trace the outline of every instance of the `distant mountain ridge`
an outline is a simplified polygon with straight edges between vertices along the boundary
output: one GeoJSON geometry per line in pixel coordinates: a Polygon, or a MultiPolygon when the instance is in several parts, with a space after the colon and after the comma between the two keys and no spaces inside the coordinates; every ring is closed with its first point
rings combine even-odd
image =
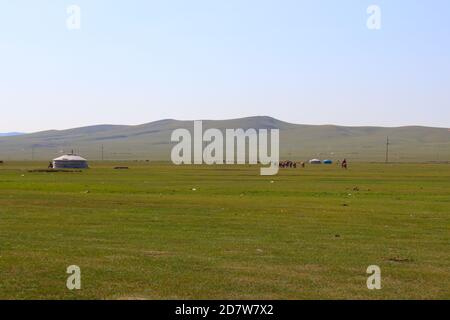
{"type": "MultiPolygon", "coordinates": [[[[247,129],[280,129],[280,154],[283,159],[304,160],[312,158],[322,158],[340,159],[345,157],[357,161],[385,161],[386,136],[390,136],[390,157],[392,161],[450,161],[450,131],[446,128],[437,128],[418,126],[409,126],[392,128],[367,126],[355,127],[328,125],[307,125],[290,123],[266,116],[251,117],[225,120],[203,120],[203,129],[216,128],[221,130],[238,128],[247,129]]],[[[193,121],[166,119],[139,125],[101,125],[61,130],[52,130],[17,136],[0,137],[0,160],[28,160],[32,159],[47,160],[74,150],[90,160],[107,159],[114,160],[137,160],[166,161],[170,160],[170,150],[176,144],[169,141],[172,131],[179,128],[193,129],[193,121]]]]}
{"type": "Polygon", "coordinates": [[[0,137],[16,136],[22,135],[26,133],[14,132],[8,132],[6,133],[0,133],[0,137]]]}

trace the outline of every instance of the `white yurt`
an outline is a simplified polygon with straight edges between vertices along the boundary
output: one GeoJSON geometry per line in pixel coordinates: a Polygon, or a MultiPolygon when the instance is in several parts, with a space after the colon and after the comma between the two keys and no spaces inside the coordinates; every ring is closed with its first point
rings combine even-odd
{"type": "Polygon", "coordinates": [[[53,168],[58,169],[66,168],[77,169],[87,169],[88,167],[88,161],[80,156],[74,154],[70,154],[68,155],[64,155],[53,160],[53,168]]]}
{"type": "Polygon", "coordinates": [[[322,161],[318,159],[312,159],[308,162],[311,164],[322,164],[322,161]]]}

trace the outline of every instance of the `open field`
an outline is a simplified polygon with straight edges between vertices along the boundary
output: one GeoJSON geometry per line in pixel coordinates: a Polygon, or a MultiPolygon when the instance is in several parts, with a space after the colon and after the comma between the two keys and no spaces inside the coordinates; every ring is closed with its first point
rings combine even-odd
{"type": "Polygon", "coordinates": [[[140,162],[118,163],[92,163],[90,169],[80,173],[31,173],[26,170],[46,167],[46,163],[0,163],[0,299],[91,299],[188,299],[287,299],[340,298],[373,299],[450,298],[450,164],[352,164],[347,172],[335,166],[309,166],[305,169],[283,169],[277,177],[259,177],[259,166],[177,166],[140,162]],[[70,292],[66,287],[66,267],[74,264],[81,267],[83,289],[70,292]],[[374,263],[382,269],[382,290],[371,291],[366,288],[366,268],[374,263]],[[127,165],[131,170],[112,170],[115,165],[127,165]]]}

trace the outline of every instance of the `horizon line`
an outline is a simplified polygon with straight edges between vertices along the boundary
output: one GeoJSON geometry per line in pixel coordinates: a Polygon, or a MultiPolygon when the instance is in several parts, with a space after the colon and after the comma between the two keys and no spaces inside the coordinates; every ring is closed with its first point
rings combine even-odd
{"type": "Polygon", "coordinates": [[[0,132],[0,136],[1,138],[12,137],[19,135],[27,135],[46,132],[57,131],[59,132],[84,128],[97,127],[104,126],[133,127],[151,124],[166,121],[188,122],[199,121],[229,121],[256,118],[265,118],[281,122],[292,125],[313,126],[332,126],[336,127],[359,128],[382,128],[389,129],[413,127],[418,127],[438,129],[448,129],[450,132],[450,127],[445,127],[425,125],[416,124],[400,125],[387,126],[385,125],[347,125],[327,123],[319,124],[297,123],[283,120],[271,116],[261,115],[257,115],[253,116],[247,116],[235,118],[215,119],[182,119],[166,118],[143,123],[131,124],[117,124],[107,123],[83,125],[75,127],[71,127],[62,129],[47,129],[29,132],[18,131],[0,132]],[[11,137],[7,135],[11,133],[11,137]],[[1,135],[5,134],[5,136],[1,136],[1,135]]]}

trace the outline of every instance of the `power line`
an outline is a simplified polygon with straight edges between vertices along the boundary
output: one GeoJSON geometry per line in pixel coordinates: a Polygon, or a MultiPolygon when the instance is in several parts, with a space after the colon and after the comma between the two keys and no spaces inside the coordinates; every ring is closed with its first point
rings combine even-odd
{"type": "Polygon", "coordinates": [[[389,137],[387,137],[386,144],[386,157],[385,162],[388,163],[389,161],[389,146],[390,142],[389,141],[389,137]]]}

